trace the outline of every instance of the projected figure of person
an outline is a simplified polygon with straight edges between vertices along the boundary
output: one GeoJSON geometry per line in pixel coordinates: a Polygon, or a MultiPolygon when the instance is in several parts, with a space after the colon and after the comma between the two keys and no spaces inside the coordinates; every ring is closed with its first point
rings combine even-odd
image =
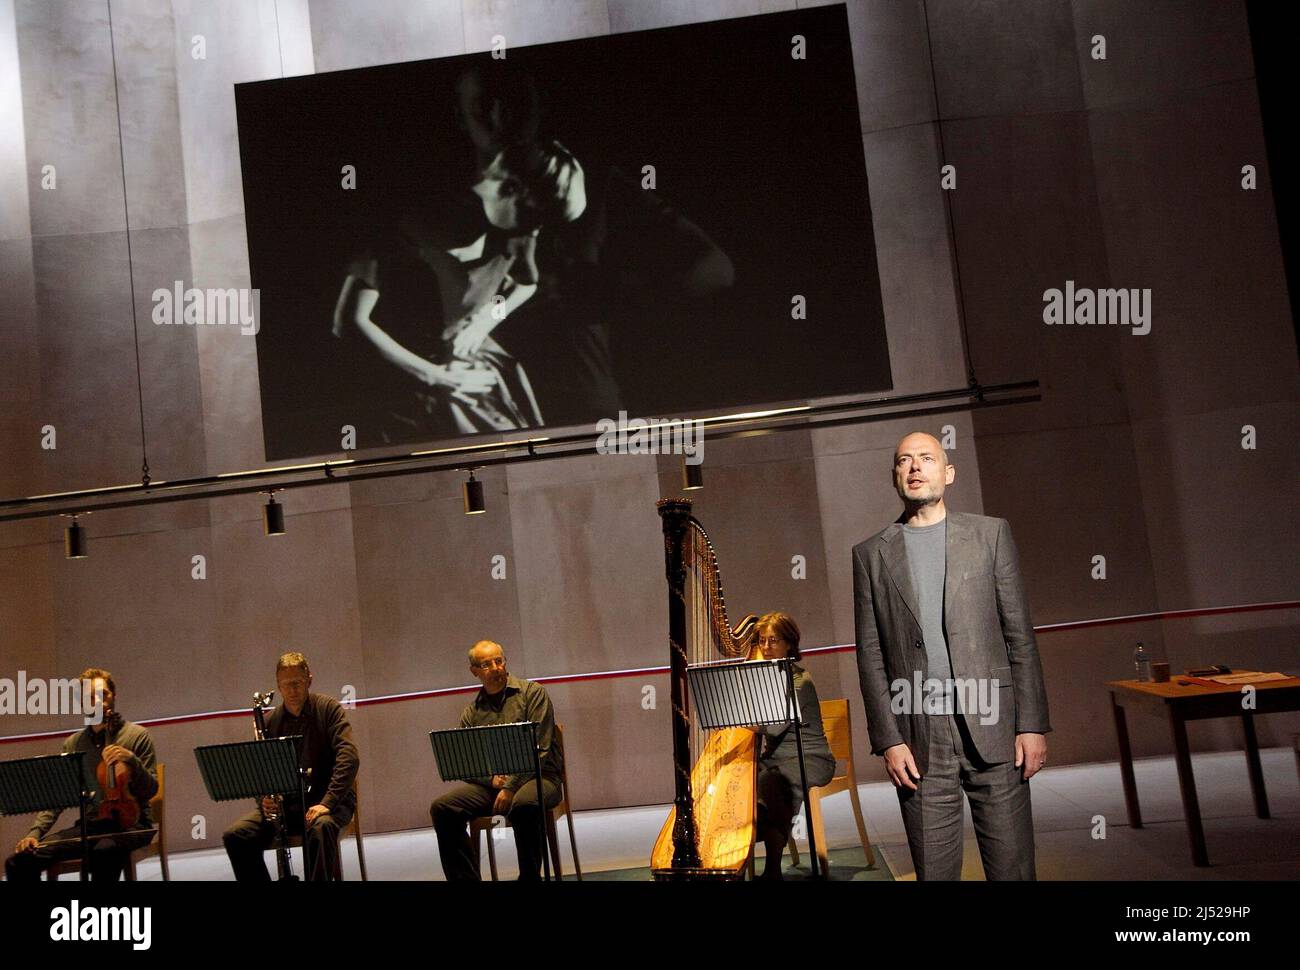
{"type": "Polygon", "coordinates": [[[695,224],[609,161],[594,159],[586,167],[558,141],[539,133],[539,96],[531,76],[492,65],[469,69],[456,84],[456,119],[464,134],[467,177],[451,171],[397,227],[351,263],[334,311],[334,335],[362,338],[357,346],[403,374],[405,385],[394,385],[381,374],[366,382],[370,406],[382,414],[378,437],[385,443],[434,439],[461,434],[592,422],[616,415],[625,405],[615,373],[612,332],[628,324],[624,353],[649,353],[662,339],[689,341],[688,321],[709,319],[709,301],[731,287],[736,275],[729,257],[695,224]]]}
{"type": "MultiPolygon", "coordinates": [[[[731,259],[699,226],[617,165],[583,154],[588,205],[583,217],[537,238],[537,262],[541,276],[538,292],[511,322],[510,347],[527,364],[543,412],[549,425],[578,425],[617,415],[620,409],[638,405],[627,401],[618,377],[620,367],[638,366],[669,348],[689,353],[699,335],[714,341],[720,336],[710,329],[712,301],[721,299],[736,279],[731,259]]],[[[664,407],[671,408],[681,388],[671,370],[659,381],[664,407]]]]}
{"type": "MultiPolygon", "coordinates": [[[[711,302],[733,286],[736,272],[729,256],[696,224],[664,200],[640,176],[634,177],[586,147],[578,152],[584,174],[585,210],[577,217],[560,221],[526,242],[538,289],[512,317],[502,341],[526,367],[546,425],[584,424],[615,415],[627,405],[618,378],[613,344],[621,342],[624,361],[662,352],[664,344],[689,345],[692,321],[711,327],[711,302]]],[[[470,142],[476,165],[483,168],[505,146],[557,134],[570,144],[581,132],[542,128],[542,100],[533,77],[502,59],[470,67],[456,82],[456,119],[470,142]]]]}
{"type": "Polygon", "coordinates": [[[586,207],[582,167],[558,141],[541,144],[516,143],[498,152],[471,188],[481,208],[482,229],[469,244],[450,245],[455,214],[449,213],[446,226],[409,218],[400,225],[398,240],[353,261],[334,310],[334,334],[341,337],[353,326],[385,360],[416,381],[404,406],[390,409],[382,434],[384,442],[538,426],[543,420],[524,367],[491,336],[496,327],[537,292],[538,275],[534,255],[536,239],[546,226],[575,220],[586,207]]]}

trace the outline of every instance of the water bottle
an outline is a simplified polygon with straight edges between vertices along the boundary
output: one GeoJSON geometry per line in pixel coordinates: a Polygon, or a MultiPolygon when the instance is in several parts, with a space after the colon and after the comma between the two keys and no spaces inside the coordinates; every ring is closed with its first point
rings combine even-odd
{"type": "Polygon", "coordinates": [[[1142,642],[1138,642],[1134,658],[1137,680],[1144,682],[1152,682],[1151,659],[1150,654],[1146,652],[1142,642]]]}

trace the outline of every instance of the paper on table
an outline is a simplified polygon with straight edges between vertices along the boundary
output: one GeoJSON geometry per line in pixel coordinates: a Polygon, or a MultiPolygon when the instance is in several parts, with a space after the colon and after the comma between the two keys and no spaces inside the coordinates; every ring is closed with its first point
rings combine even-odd
{"type": "Polygon", "coordinates": [[[1232,685],[1292,679],[1285,674],[1278,672],[1238,671],[1238,672],[1197,679],[1206,680],[1225,685],[1232,685]]]}

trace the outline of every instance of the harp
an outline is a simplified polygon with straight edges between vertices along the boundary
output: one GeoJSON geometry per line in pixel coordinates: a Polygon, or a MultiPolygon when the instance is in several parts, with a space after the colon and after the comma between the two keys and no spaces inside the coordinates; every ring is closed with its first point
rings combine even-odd
{"type": "Polygon", "coordinates": [[[726,658],[747,659],[753,648],[756,618],[749,614],[733,629],[729,625],[715,550],[705,530],[691,514],[690,500],[664,499],[657,504],[663,527],[669,592],[669,634],[671,658],[671,694],[675,791],[673,808],[656,841],[650,866],[656,880],[723,880],[740,878],[752,851],[755,823],[755,783],[759,736],[750,728],[732,728],[704,732],[693,723],[686,673],[687,665],[726,658]]]}

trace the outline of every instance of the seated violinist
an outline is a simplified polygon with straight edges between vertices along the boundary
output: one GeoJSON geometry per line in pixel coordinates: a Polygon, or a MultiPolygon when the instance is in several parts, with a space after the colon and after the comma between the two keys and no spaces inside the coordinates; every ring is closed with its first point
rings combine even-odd
{"type": "MultiPolygon", "coordinates": [[[[765,736],[757,770],[757,837],[765,843],[766,855],[762,879],[780,880],[782,855],[790,836],[793,820],[803,800],[798,754],[798,742],[791,722],[757,728],[765,736]]],[[[805,772],[809,788],[827,784],[833,778],[836,765],[823,730],[818,696],[811,676],[799,664],[794,665],[794,685],[802,721],[802,738],[805,772]]],[[[800,632],[792,617],[783,612],[771,612],[760,618],[755,627],[756,642],[763,660],[788,658],[797,661],[801,656],[799,649],[800,632]]]]}
{"type": "MultiPolygon", "coordinates": [[[[116,688],[110,672],[90,667],[80,675],[91,723],[65,740],[61,753],[85,752],[86,785],[93,798],[86,815],[86,834],[92,838],[89,847],[89,874],[92,880],[117,881],[125,869],[131,852],[150,844],[155,834],[150,829],[149,801],[158,790],[153,743],[147,730],[124,720],[116,711],[116,688]],[[105,771],[96,772],[101,763],[105,771]]],[[[27,835],[19,840],[4,866],[9,881],[35,880],[55,862],[81,857],[81,823],[50,833],[61,812],[52,810],[39,813],[27,835]]]]}

